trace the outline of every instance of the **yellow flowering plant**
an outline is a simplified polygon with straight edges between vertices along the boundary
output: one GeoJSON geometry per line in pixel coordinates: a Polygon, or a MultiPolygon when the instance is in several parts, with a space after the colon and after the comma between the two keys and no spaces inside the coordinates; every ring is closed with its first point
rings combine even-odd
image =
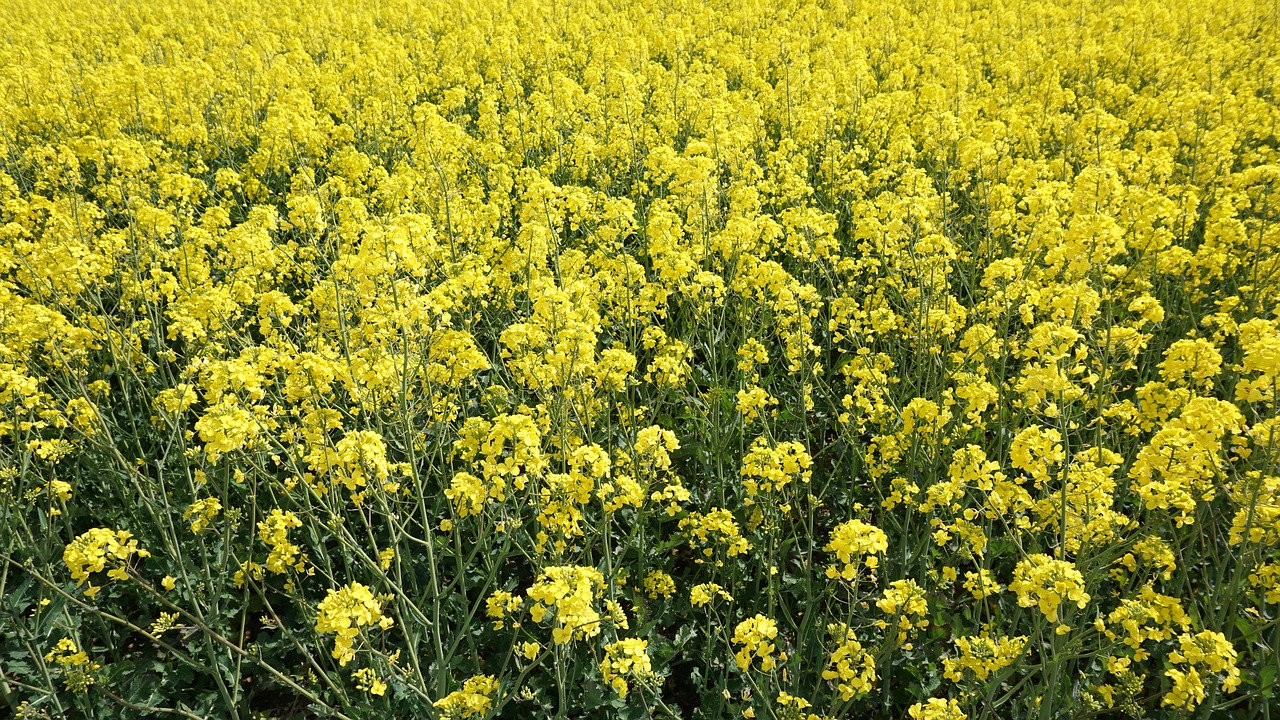
{"type": "Polygon", "coordinates": [[[457,0],[114,0],[103,2],[0,1],[0,654],[0,715],[22,717],[439,718],[902,718],[1266,717],[1276,696],[1280,563],[1280,176],[1277,13],[1271,0],[1009,0],[1001,3],[457,0]]]}

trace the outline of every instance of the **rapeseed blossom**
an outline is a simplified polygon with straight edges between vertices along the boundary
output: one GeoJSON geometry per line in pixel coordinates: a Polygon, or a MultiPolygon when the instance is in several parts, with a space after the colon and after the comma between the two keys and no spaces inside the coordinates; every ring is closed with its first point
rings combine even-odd
{"type": "Polygon", "coordinates": [[[735,661],[740,669],[745,671],[752,667],[757,658],[760,662],[760,669],[766,672],[772,671],[780,661],[786,661],[786,654],[781,652],[775,655],[778,629],[775,621],[762,615],[758,614],[736,625],[733,635],[733,644],[740,647],[735,656],[735,661]]]}
{"type": "MultiPolygon", "coordinates": [[[[138,541],[127,531],[115,531],[104,528],[93,528],[79,536],[64,549],[63,561],[78,586],[86,583],[92,574],[112,566],[107,575],[110,579],[123,581],[128,579],[127,562],[134,556],[145,558],[151,556],[147,550],[138,546],[138,541]]],[[[91,597],[100,589],[90,583],[85,594],[91,597]]]]}
{"type": "Polygon", "coordinates": [[[357,656],[354,644],[363,627],[376,625],[384,630],[394,626],[394,619],[383,614],[383,606],[388,599],[383,596],[375,596],[367,586],[354,582],[337,589],[331,589],[317,607],[316,632],[322,634],[336,633],[335,644],[331,654],[344,666],[357,656]]]}
{"type": "Polygon", "coordinates": [[[462,688],[433,703],[433,706],[439,710],[444,718],[467,718],[482,715],[488,712],[493,703],[493,695],[499,690],[499,683],[491,676],[474,676],[464,682],[462,688]]]}
{"type": "Polygon", "coordinates": [[[564,644],[575,638],[581,640],[600,634],[602,617],[597,609],[598,593],[604,583],[604,576],[593,568],[569,566],[555,566],[546,568],[538,580],[528,591],[528,597],[533,603],[528,610],[534,623],[541,623],[549,613],[553,615],[555,624],[551,634],[556,645],[564,644]]]}
{"type": "Polygon", "coordinates": [[[835,682],[841,699],[847,701],[863,695],[873,690],[877,679],[875,659],[857,640],[847,626],[840,624],[832,624],[828,629],[838,644],[832,652],[822,675],[824,680],[835,682]]]}
{"type": "Polygon", "coordinates": [[[100,664],[91,661],[87,653],[80,649],[74,640],[63,637],[44,657],[45,663],[51,663],[60,668],[63,678],[64,687],[71,692],[86,692],[89,686],[96,683],[94,673],[101,668],[100,664]]]}
{"type": "Polygon", "coordinates": [[[650,659],[647,653],[648,642],[640,639],[627,638],[605,646],[605,658],[600,664],[601,677],[613,687],[620,697],[626,697],[629,689],[628,677],[644,683],[650,681],[654,678],[650,659]]]}
{"type": "Polygon", "coordinates": [[[1000,3],[457,0],[0,2],[0,557],[0,650],[15,714],[83,717],[167,707],[212,716],[278,715],[287,707],[331,717],[740,716],[800,720],[887,715],[912,718],[1224,715],[1262,712],[1278,690],[1272,630],[1280,600],[1280,208],[1275,9],[1271,0],[1012,0],[1000,3]]]}
{"type": "Polygon", "coordinates": [[[888,540],[884,532],[876,527],[855,519],[841,524],[834,529],[830,540],[823,550],[835,555],[843,567],[829,566],[826,571],[826,575],[831,578],[840,577],[847,580],[853,580],[856,576],[858,563],[864,563],[870,569],[878,568],[879,556],[888,550],[888,540]]]}
{"type": "Polygon", "coordinates": [[[967,671],[979,680],[984,681],[993,673],[1011,665],[1020,659],[1028,641],[1028,637],[1004,638],[995,638],[985,635],[969,637],[956,637],[955,641],[958,657],[944,659],[944,678],[960,683],[967,671]]]}
{"type": "Polygon", "coordinates": [[[1091,596],[1085,591],[1083,576],[1071,562],[1055,559],[1043,554],[1033,554],[1018,564],[1014,572],[1014,580],[1009,585],[1009,589],[1017,594],[1018,604],[1024,607],[1038,607],[1048,620],[1055,623],[1059,621],[1059,609],[1063,602],[1074,602],[1081,610],[1090,602],[1091,596]]]}
{"type": "Polygon", "coordinates": [[[924,589],[913,580],[896,580],[889,585],[876,605],[882,612],[896,620],[898,642],[903,642],[916,630],[926,628],[929,624],[928,614],[929,608],[924,589]]]}

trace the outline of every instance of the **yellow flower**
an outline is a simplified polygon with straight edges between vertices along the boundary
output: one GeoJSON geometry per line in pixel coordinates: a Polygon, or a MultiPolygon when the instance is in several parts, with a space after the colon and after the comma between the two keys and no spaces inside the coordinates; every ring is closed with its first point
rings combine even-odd
{"type": "Polygon", "coordinates": [[[1028,640],[1025,636],[1010,638],[994,638],[988,635],[967,637],[961,636],[953,638],[960,656],[944,659],[944,677],[955,682],[961,682],[964,671],[970,671],[979,681],[985,681],[991,674],[1011,665],[1021,657],[1028,640]]]}
{"type": "MultiPolygon", "coordinates": [[[[717,550],[723,550],[726,555],[731,557],[744,554],[750,549],[750,544],[741,534],[741,528],[731,512],[726,509],[718,508],[706,514],[695,512],[680,520],[679,527],[688,532],[689,544],[701,553],[701,557],[696,557],[695,562],[702,564],[706,558],[714,558],[717,550]]],[[[715,563],[718,567],[724,563],[716,558],[715,563]]]]}
{"type": "Polygon", "coordinates": [[[781,491],[793,482],[807,483],[811,476],[812,459],[801,443],[791,441],[772,444],[763,436],[755,440],[743,461],[740,473],[744,479],[743,484],[749,495],[754,497],[760,493],[781,491]]]}
{"type": "Polygon", "coordinates": [[[760,659],[762,671],[768,672],[775,668],[779,660],[786,660],[785,652],[775,657],[773,652],[777,649],[774,641],[778,635],[777,625],[773,620],[759,614],[740,623],[735,628],[732,640],[734,645],[741,646],[735,657],[736,665],[744,671],[751,667],[755,659],[760,659]]]}
{"type": "Polygon", "coordinates": [[[945,700],[936,698],[932,698],[923,703],[916,703],[908,708],[908,716],[913,720],[966,720],[967,716],[960,710],[957,700],[953,699],[945,700]]]}
{"type": "Polygon", "coordinates": [[[183,520],[191,520],[191,531],[197,534],[206,529],[221,512],[223,508],[221,502],[216,498],[210,497],[193,502],[183,513],[183,520]]]}
{"type": "Polygon", "coordinates": [[[708,604],[716,597],[721,597],[726,600],[732,602],[733,600],[732,596],[719,585],[714,583],[705,583],[693,587],[690,591],[690,602],[695,607],[702,607],[708,604]]]}
{"type": "Polygon", "coordinates": [[[1237,666],[1237,652],[1223,634],[1207,630],[1194,635],[1183,634],[1178,637],[1179,649],[1169,654],[1169,662],[1174,665],[1189,665],[1185,671],[1172,667],[1164,673],[1173,681],[1173,688],[1162,698],[1162,705],[1169,705],[1186,710],[1192,710],[1204,700],[1206,693],[1200,671],[1223,674],[1222,685],[1223,692],[1230,693],[1238,687],[1241,681],[1241,674],[1237,666]]]}
{"type": "Polygon", "coordinates": [[[856,577],[858,561],[864,561],[868,568],[873,569],[878,568],[879,556],[888,550],[888,539],[883,531],[874,526],[855,519],[841,524],[832,531],[830,541],[823,549],[827,552],[835,554],[843,567],[830,566],[825,570],[828,578],[842,577],[847,580],[852,580],[856,577]]]}
{"type": "Polygon", "coordinates": [[[765,390],[758,386],[751,386],[750,388],[739,390],[736,395],[737,402],[736,407],[738,412],[742,414],[744,421],[748,423],[753,422],[769,406],[777,404],[777,400],[765,390]]]}
{"type": "Polygon", "coordinates": [[[177,624],[179,616],[177,613],[161,612],[159,617],[156,621],[152,623],[150,630],[153,635],[160,635],[174,628],[177,624]]]}
{"type": "MultiPolygon", "coordinates": [[[[63,559],[71,573],[72,578],[80,585],[89,579],[91,574],[103,570],[109,565],[114,565],[108,574],[112,579],[123,580],[127,579],[126,562],[135,555],[141,558],[149,557],[150,553],[144,549],[138,547],[137,541],[128,531],[117,531],[101,528],[93,528],[74,539],[64,550],[63,559]]],[[[96,590],[91,584],[90,589],[86,591],[87,596],[96,590]]]]}
{"type": "Polygon", "coordinates": [[[647,651],[648,643],[644,639],[628,638],[605,646],[605,658],[600,664],[600,670],[603,680],[612,686],[620,697],[626,697],[629,687],[627,678],[631,678],[644,682],[651,681],[654,676],[647,651]]]}
{"type": "Polygon", "coordinates": [[[644,579],[642,583],[644,589],[649,598],[656,599],[660,596],[665,598],[669,598],[674,594],[676,587],[674,580],[670,575],[660,570],[653,570],[644,579]]]}
{"type": "Polygon", "coordinates": [[[267,570],[276,574],[283,574],[290,568],[299,571],[304,570],[305,564],[300,547],[290,541],[289,536],[290,529],[302,527],[302,522],[293,512],[273,509],[267,518],[257,524],[258,536],[270,549],[265,565],[267,570]]]}
{"type": "Polygon", "coordinates": [[[380,696],[384,695],[388,687],[384,681],[379,677],[375,670],[368,668],[359,668],[352,674],[356,680],[357,688],[375,696],[380,696]]]}
{"type": "MultiPolygon", "coordinates": [[[[522,600],[506,591],[495,591],[486,600],[486,612],[488,617],[494,620],[494,629],[503,629],[506,625],[506,619],[516,613],[522,605],[522,600]]],[[[519,626],[518,622],[513,621],[513,626],[519,626]]]]}
{"type": "Polygon", "coordinates": [[[393,625],[393,620],[382,613],[382,606],[386,598],[382,596],[375,596],[367,586],[354,582],[337,589],[330,589],[325,599],[319,603],[315,631],[321,634],[336,633],[335,646],[331,655],[344,666],[355,658],[354,640],[359,634],[362,627],[376,625],[385,630],[393,625]]]}
{"type": "Polygon", "coordinates": [[[899,580],[891,583],[881,600],[877,601],[877,607],[886,614],[896,616],[898,629],[897,640],[902,643],[912,631],[929,626],[928,606],[924,590],[912,580],[899,580]]]}
{"type": "Polygon", "coordinates": [[[534,621],[540,623],[548,613],[554,611],[555,623],[552,633],[554,644],[566,644],[573,638],[585,639],[599,634],[601,617],[595,606],[598,591],[603,588],[605,581],[603,574],[593,568],[574,566],[553,566],[545,569],[527,593],[533,604],[529,610],[534,621]]]}
{"type": "Polygon", "coordinates": [[[44,656],[45,662],[55,664],[62,671],[64,687],[71,692],[85,692],[90,685],[95,684],[95,678],[93,673],[101,667],[98,663],[91,662],[87,654],[78,648],[77,644],[69,638],[61,638],[52,650],[44,656]]]}
{"type": "Polygon", "coordinates": [[[1084,608],[1092,597],[1086,592],[1083,577],[1073,564],[1067,561],[1057,560],[1043,554],[1033,554],[1016,565],[1013,579],[1008,588],[1017,594],[1019,604],[1023,607],[1038,607],[1050,622],[1058,622],[1058,609],[1064,600],[1075,602],[1079,608],[1084,608]]]}
{"type": "Polygon", "coordinates": [[[465,681],[462,688],[433,703],[434,707],[441,711],[441,715],[448,720],[478,716],[487,713],[492,705],[493,698],[499,687],[498,681],[491,676],[474,676],[465,681]]]}
{"type": "Polygon", "coordinates": [[[863,695],[873,690],[877,677],[874,657],[862,647],[848,627],[842,624],[834,624],[827,627],[838,643],[822,673],[823,680],[834,681],[842,701],[847,701],[863,695]]]}
{"type": "Polygon", "coordinates": [[[72,485],[66,481],[55,479],[49,481],[46,485],[46,490],[50,496],[64,502],[70,500],[72,496],[72,485]]]}

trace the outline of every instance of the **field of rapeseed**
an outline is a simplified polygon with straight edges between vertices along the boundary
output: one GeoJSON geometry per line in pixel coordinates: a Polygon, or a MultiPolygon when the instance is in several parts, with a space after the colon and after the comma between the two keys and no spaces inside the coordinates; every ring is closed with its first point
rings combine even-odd
{"type": "Polygon", "coordinates": [[[0,0],[0,712],[21,718],[378,718],[990,719],[1279,717],[1280,620],[1280,9],[1273,0],[883,0],[283,0],[0,0]]]}

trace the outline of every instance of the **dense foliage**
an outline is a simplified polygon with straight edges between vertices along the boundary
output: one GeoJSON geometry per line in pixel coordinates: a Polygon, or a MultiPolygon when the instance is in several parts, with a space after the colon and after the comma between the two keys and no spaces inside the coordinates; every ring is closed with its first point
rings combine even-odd
{"type": "Polygon", "coordinates": [[[0,695],[17,717],[355,718],[899,718],[1270,717],[1280,662],[1280,455],[1276,406],[1280,369],[1280,13],[1272,0],[984,1],[476,0],[3,0],[0,42],[0,695]]]}

